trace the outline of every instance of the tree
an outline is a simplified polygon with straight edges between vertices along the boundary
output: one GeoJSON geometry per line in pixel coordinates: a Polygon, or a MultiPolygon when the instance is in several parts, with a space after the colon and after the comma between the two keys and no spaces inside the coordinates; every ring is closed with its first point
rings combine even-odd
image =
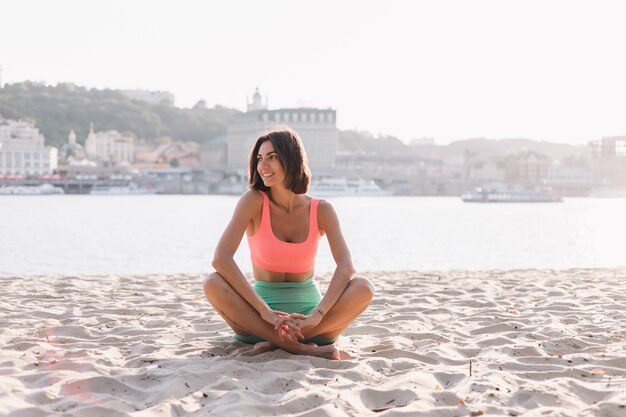
{"type": "Polygon", "coordinates": [[[194,109],[182,109],[165,103],[156,105],[129,99],[118,90],[109,90],[87,89],[76,85],[69,89],[67,85],[61,84],[53,87],[26,81],[22,83],[6,84],[0,91],[0,112],[6,119],[32,119],[46,138],[46,145],[59,146],[66,143],[68,133],[74,128],[79,143],[83,143],[88,133],[90,123],[94,123],[97,131],[116,130],[122,132],[132,132],[137,139],[147,139],[154,142],[161,137],[170,137],[176,140],[202,143],[209,137],[226,133],[226,127],[239,111],[219,106],[213,109],[202,108],[201,100],[194,109]]]}
{"type": "Polygon", "coordinates": [[[192,109],[195,110],[206,110],[207,108],[206,101],[204,100],[199,100],[193,107],[192,109]]]}

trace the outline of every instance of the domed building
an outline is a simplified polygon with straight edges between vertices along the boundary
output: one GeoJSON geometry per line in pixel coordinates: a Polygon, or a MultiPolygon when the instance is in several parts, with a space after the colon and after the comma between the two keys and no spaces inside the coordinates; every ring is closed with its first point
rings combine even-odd
{"type": "Polygon", "coordinates": [[[306,148],[309,165],[318,175],[328,172],[333,172],[336,166],[337,154],[338,132],[336,123],[337,117],[336,110],[329,108],[302,107],[290,108],[268,109],[267,94],[264,103],[258,87],[252,97],[252,102],[247,101],[247,111],[236,115],[227,127],[226,165],[229,169],[240,170],[246,168],[248,161],[248,153],[254,145],[256,139],[264,132],[277,126],[287,125],[297,131],[306,148]]]}
{"type": "Polygon", "coordinates": [[[59,151],[58,156],[58,161],[60,165],[93,165],[86,159],[84,150],[82,145],[76,143],[76,135],[73,129],[72,129],[68,137],[68,143],[62,145],[59,151]]]}

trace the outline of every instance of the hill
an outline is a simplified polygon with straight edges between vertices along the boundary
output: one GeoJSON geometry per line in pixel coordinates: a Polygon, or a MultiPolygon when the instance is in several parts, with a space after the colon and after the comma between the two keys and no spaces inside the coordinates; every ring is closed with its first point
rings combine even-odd
{"type": "MultiPolygon", "coordinates": [[[[202,100],[191,109],[174,107],[165,103],[156,105],[130,99],[118,90],[98,90],[64,84],[49,86],[28,82],[6,84],[0,91],[0,118],[32,120],[46,138],[46,144],[58,147],[66,142],[70,130],[74,129],[79,143],[83,143],[88,133],[90,123],[94,123],[97,131],[114,129],[138,138],[154,141],[164,137],[186,142],[203,143],[207,140],[226,133],[227,125],[239,111],[220,106],[208,109],[202,100]]],[[[505,154],[522,150],[531,150],[556,158],[583,155],[586,147],[546,142],[539,142],[526,139],[473,139],[458,141],[445,146],[431,145],[408,145],[393,136],[377,136],[365,131],[339,130],[338,151],[365,155],[410,155],[439,158],[467,153],[482,154],[505,154]]]]}
{"type": "Polygon", "coordinates": [[[375,137],[369,132],[348,130],[339,132],[339,142],[338,151],[367,155],[413,155],[417,157],[434,158],[438,159],[468,154],[495,155],[503,155],[528,150],[543,154],[555,159],[571,157],[582,157],[586,152],[586,147],[582,145],[573,145],[523,139],[472,139],[456,141],[446,145],[408,145],[393,136],[385,136],[375,137]]]}
{"type": "Polygon", "coordinates": [[[454,153],[462,153],[466,152],[477,154],[505,154],[528,150],[549,156],[553,158],[558,158],[568,156],[582,156],[586,151],[586,145],[574,145],[541,141],[535,141],[527,139],[498,139],[500,140],[479,138],[453,142],[447,147],[454,153]]]}
{"type": "Polygon", "coordinates": [[[364,155],[383,154],[402,154],[407,152],[408,146],[400,140],[392,136],[385,136],[375,137],[372,133],[365,131],[361,131],[347,130],[343,131],[339,130],[338,141],[338,151],[364,155]]]}
{"type": "Polygon", "coordinates": [[[30,82],[7,84],[0,90],[0,116],[9,119],[21,119],[32,120],[46,138],[46,145],[59,146],[66,142],[70,130],[74,129],[79,142],[84,142],[89,130],[90,122],[94,122],[96,131],[101,131],[114,129],[143,139],[154,140],[164,137],[170,137],[175,140],[201,142],[211,138],[226,133],[226,126],[239,111],[219,106],[211,109],[198,105],[191,109],[185,109],[163,104],[155,105],[130,99],[117,90],[100,90],[66,85],[48,86],[30,82]]]}

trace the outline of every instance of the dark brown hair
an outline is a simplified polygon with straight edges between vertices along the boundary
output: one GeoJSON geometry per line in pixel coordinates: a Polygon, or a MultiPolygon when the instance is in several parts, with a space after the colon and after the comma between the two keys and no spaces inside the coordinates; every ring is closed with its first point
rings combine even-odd
{"type": "Polygon", "coordinates": [[[303,194],[308,191],[311,177],[311,175],[303,143],[298,135],[293,129],[286,127],[281,127],[280,129],[267,132],[263,134],[258,138],[249,158],[249,179],[248,184],[251,189],[266,191],[270,188],[265,186],[257,170],[257,157],[261,144],[268,140],[271,141],[274,148],[278,155],[279,161],[285,173],[285,186],[290,190],[296,194],[303,194]]]}

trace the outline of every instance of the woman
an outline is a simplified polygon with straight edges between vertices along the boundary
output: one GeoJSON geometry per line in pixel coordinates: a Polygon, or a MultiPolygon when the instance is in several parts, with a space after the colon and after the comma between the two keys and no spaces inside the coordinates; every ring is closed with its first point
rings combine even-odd
{"type": "Polygon", "coordinates": [[[367,278],[356,276],[349,249],[342,234],[337,216],[330,203],[306,195],[311,177],[302,142],[295,131],[286,128],[265,134],[258,138],[249,159],[249,190],[240,198],[233,215],[216,248],[212,265],[217,270],[205,279],[203,287],[207,299],[233,330],[238,340],[255,345],[251,353],[256,354],[280,347],[291,353],[341,359],[341,353],[332,342],[367,308],[373,296],[373,287],[367,278]],[[336,266],[326,294],[322,297],[313,278],[318,242],[324,233],[327,237],[336,266]],[[250,285],[233,259],[244,233],[246,233],[250,248],[255,282],[254,290],[250,285]]]}

